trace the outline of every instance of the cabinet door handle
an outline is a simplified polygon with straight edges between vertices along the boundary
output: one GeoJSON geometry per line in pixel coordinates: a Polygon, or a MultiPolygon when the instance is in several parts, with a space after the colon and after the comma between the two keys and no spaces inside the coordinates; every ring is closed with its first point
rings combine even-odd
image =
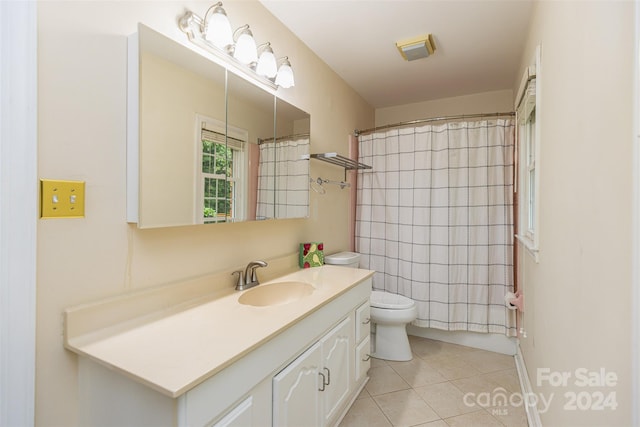
{"type": "Polygon", "coordinates": [[[330,385],[330,371],[329,369],[325,367],[326,368],[322,368],[327,372],[327,381],[325,385],[330,385]]]}
{"type": "Polygon", "coordinates": [[[365,325],[370,323],[371,319],[369,318],[366,319],[366,320],[361,323],[365,325]]]}
{"type": "Polygon", "coordinates": [[[363,362],[369,361],[371,359],[371,355],[367,354],[366,354],[365,358],[362,359],[363,362]]]}
{"type": "Polygon", "coordinates": [[[320,391],[325,391],[325,384],[326,386],[325,379],[325,375],[323,373],[319,372],[318,373],[322,378],[322,388],[318,389],[320,391]]]}

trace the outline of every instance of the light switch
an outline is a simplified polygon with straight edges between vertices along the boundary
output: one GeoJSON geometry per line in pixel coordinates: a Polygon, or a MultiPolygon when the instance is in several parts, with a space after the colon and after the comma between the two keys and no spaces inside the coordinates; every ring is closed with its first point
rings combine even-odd
{"type": "Polygon", "coordinates": [[[41,179],[41,218],[79,218],[84,217],[85,181],[69,181],[41,179]]]}

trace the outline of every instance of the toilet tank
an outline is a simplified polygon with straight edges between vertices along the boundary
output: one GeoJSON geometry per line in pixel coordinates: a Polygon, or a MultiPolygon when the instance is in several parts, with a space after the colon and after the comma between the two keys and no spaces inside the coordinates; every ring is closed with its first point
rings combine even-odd
{"type": "Polygon", "coordinates": [[[342,266],[352,268],[359,268],[360,254],[353,252],[340,252],[335,254],[325,256],[324,259],[325,264],[331,265],[342,266]]]}

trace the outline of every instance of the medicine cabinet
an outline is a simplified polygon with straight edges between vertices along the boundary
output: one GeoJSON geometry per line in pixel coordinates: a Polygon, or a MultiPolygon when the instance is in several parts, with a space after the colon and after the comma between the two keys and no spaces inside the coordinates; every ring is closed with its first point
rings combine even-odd
{"type": "Polygon", "coordinates": [[[197,51],[165,36],[140,23],[137,33],[129,37],[128,62],[127,209],[127,219],[141,228],[149,228],[307,217],[309,209],[309,114],[277,97],[275,93],[235,74],[205,51],[197,51]]]}

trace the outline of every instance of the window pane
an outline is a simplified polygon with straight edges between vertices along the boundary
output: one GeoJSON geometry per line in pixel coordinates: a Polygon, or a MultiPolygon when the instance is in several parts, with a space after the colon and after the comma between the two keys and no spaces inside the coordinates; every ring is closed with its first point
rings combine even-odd
{"type": "Polygon", "coordinates": [[[208,173],[209,171],[209,161],[208,156],[207,156],[203,154],[202,159],[202,172],[204,173],[208,173]]]}
{"type": "Polygon", "coordinates": [[[233,161],[234,157],[233,154],[233,150],[227,148],[226,153],[227,162],[227,166],[226,173],[228,177],[232,177],[233,175],[233,161]]]}
{"type": "Polygon", "coordinates": [[[534,108],[529,117],[527,124],[528,131],[527,140],[527,163],[530,165],[535,162],[535,131],[536,113],[534,108]]]}
{"type": "Polygon", "coordinates": [[[216,222],[215,200],[205,198],[204,202],[203,215],[205,224],[206,223],[211,223],[216,222]]]}
{"type": "Polygon", "coordinates": [[[215,174],[219,174],[223,175],[225,174],[227,161],[226,156],[226,147],[222,144],[216,144],[215,149],[215,174]]]}
{"type": "Polygon", "coordinates": [[[528,212],[528,228],[531,232],[535,231],[535,168],[529,171],[528,181],[529,179],[528,191],[529,195],[528,212]]]}
{"type": "Polygon", "coordinates": [[[218,214],[222,215],[227,213],[227,209],[226,202],[225,200],[218,200],[216,205],[218,214]]]}
{"type": "Polygon", "coordinates": [[[214,180],[210,178],[205,178],[205,182],[204,180],[205,185],[204,196],[209,198],[215,196],[215,192],[216,186],[215,180],[214,180]]]}
{"type": "Polygon", "coordinates": [[[217,188],[214,196],[217,198],[224,198],[225,194],[225,184],[224,180],[217,179],[217,188]]]}

